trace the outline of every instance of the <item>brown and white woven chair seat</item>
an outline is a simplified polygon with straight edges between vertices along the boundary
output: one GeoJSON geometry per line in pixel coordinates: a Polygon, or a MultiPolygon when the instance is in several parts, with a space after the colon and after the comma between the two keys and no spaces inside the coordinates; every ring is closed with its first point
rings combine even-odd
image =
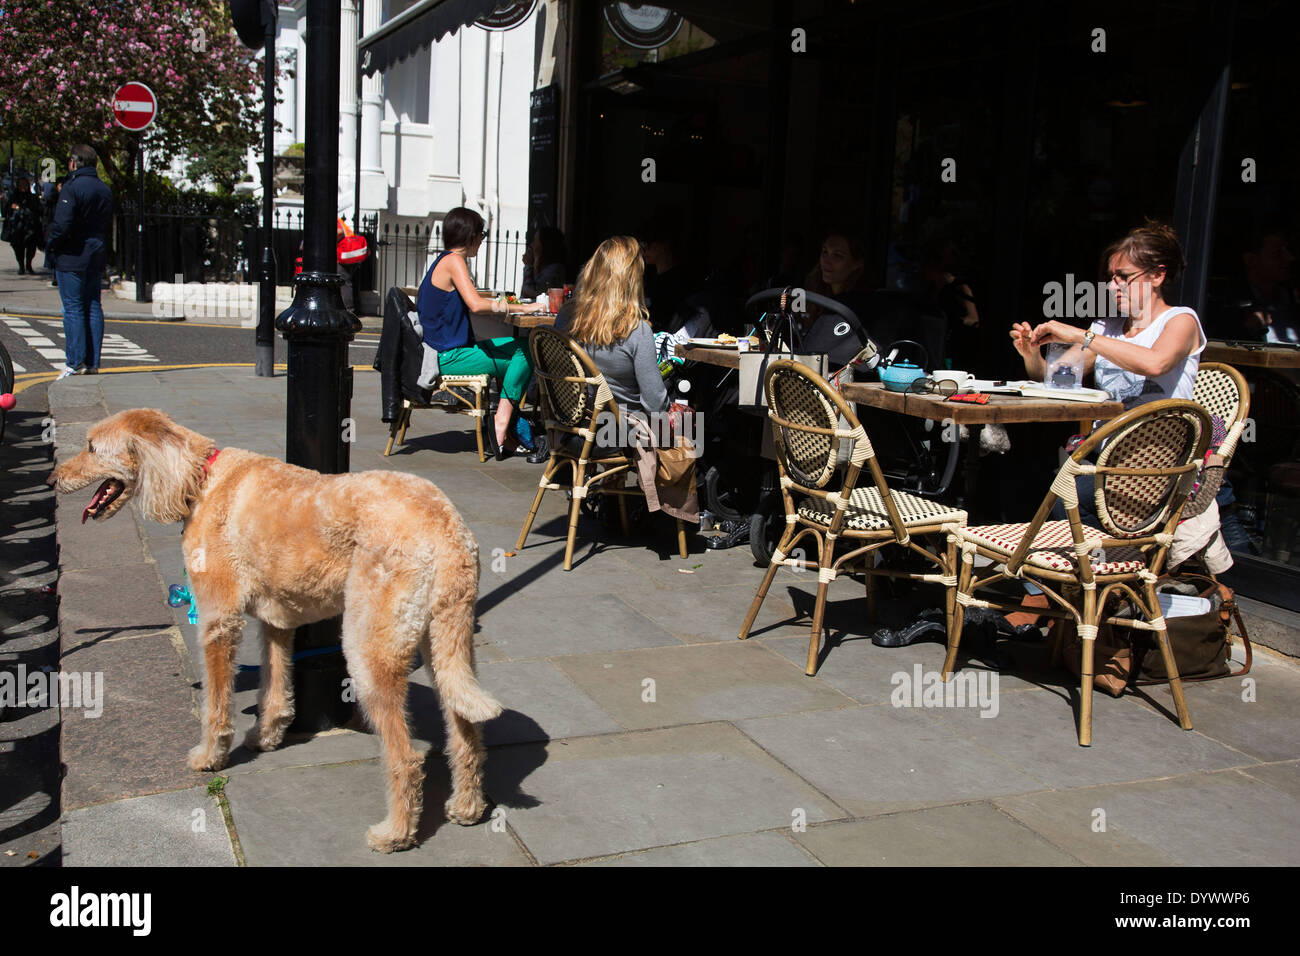
{"type": "MultiPolygon", "coordinates": [[[[902,492],[891,490],[890,494],[906,526],[910,527],[952,523],[965,523],[967,512],[950,506],[902,492]]],[[[859,487],[852,490],[844,522],[847,528],[858,531],[882,531],[890,529],[890,519],[878,487],[859,487]]],[[[829,527],[835,514],[835,505],[826,499],[809,497],[798,505],[798,514],[805,519],[829,527]]]]}
{"type": "MultiPolygon", "coordinates": [[[[1077,558],[1068,519],[1043,523],[1026,558],[1026,563],[1047,570],[1069,573],[1077,571],[1077,558]]],[[[1095,546],[1089,557],[1094,575],[1133,574],[1147,568],[1141,549],[1129,547],[1113,547],[1101,549],[1101,543],[1107,536],[1101,530],[1083,525],[1084,541],[1095,546]]],[[[961,530],[961,538],[975,543],[986,550],[1008,558],[1014,553],[1030,527],[1029,523],[969,527],[961,530]]]]}

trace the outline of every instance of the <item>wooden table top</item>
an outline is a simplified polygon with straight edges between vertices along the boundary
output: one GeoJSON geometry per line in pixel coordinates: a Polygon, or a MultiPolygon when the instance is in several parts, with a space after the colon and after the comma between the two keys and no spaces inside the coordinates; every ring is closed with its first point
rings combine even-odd
{"type": "Polygon", "coordinates": [[[503,322],[520,329],[530,329],[540,326],[553,327],[557,318],[556,314],[546,313],[483,313],[493,315],[503,322]]]}
{"type": "Polygon", "coordinates": [[[686,360],[700,362],[725,368],[738,369],[740,364],[740,354],[738,349],[684,344],[680,344],[675,347],[675,355],[686,360]]]}
{"type": "Polygon", "coordinates": [[[976,425],[1038,422],[1112,420],[1124,412],[1121,402],[1087,403],[1053,399],[1027,398],[1011,395],[991,394],[986,405],[949,402],[939,395],[890,392],[880,383],[845,383],[840,390],[846,400],[920,418],[938,421],[951,420],[959,424],[976,425]]]}
{"type": "Polygon", "coordinates": [[[1235,366],[1270,368],[1300,368],[1300,349],[1271,345],[1267,343],[1251,344],[1230,344],[1224,341],[1210,340],[1201,355],[1201,360],[1219,362],[1235,366]]]}
{"type": "MultiPolygon", "coordinates": [[[[553,326],[556,320],[556,315],[548,313],[515,313],[488,311],[480,314],[494,317],[507,324],[520,329],[530,329],[541,325],[553,326]]],[[[414,287],[400,287],[414,302],[418,290],[414,287]]]]}

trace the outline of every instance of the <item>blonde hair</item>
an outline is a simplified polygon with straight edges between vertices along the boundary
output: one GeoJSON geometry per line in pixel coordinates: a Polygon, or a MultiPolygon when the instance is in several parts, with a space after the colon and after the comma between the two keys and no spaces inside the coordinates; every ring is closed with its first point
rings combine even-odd
{"type": "Polygon", "coordinates": [[[574,312],[567,331],[575,339],[582,343],[597,346],[608,346],[624,339],[634,331],[642,320],[648,318],[643,285],[644,264],[637,239],[625,236],[619,236],[604,240],[584,266],[578,278],[574,312]]]}

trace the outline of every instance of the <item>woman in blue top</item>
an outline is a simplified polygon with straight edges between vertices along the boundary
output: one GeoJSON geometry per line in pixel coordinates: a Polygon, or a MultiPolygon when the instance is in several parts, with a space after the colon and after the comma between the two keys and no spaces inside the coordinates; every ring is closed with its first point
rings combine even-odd
{"type": "Polygon", "coordinates": [[[500,381],[501,395],[493,428],[488,432],[489,442],[498,460],[521,444],[511,429],[512,418],[534,372],[526,343],[509,336],[476,343],[470,320],[470,312],[538,313],[542,307],[531,303],[501,304],[480,296],[468,271],[467,259],[476,256],[485,234],[483,218],[472,210],[459,206],[449,211],[443,222],[443,239],[447,250],[438,255],[422,282],[417,295],[417,308],[426,344],[437,351],[441,373],[451,375],[489,375],[500,381]]]}

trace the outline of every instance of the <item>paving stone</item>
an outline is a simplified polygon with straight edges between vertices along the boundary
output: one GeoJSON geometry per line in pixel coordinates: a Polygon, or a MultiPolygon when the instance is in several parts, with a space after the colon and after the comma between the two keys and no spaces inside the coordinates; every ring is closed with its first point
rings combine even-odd
{"type": "MultiPolygon", "coordinates": [[[[1197,732],[1262,761],[1274,761],[1300,758],[1300,715],[1294,703],[1300,696],[1300,674],[1294,666],[1260,660],[1246,677],[1184,684],[1184,694],[1194,727],[1197,732]],[[1244,701],[1247,680],[1252,682],[1254,700],[1244,701]]],[[[1143,690],[1169,714],[1176,713],[1168,686],[1151,686],[1143,690]]]]}
{"type": "Polygon", "coordinates": [[[160,580],[157,565],[149,564],[127,564],[68,571],[60,576],[58,584],[60,599],[59,614],[62,643],[65,651],[75,647],[120,638],[154,634],[172,627],[175,620],[165,599],[167,593],[160,580]]]}
{"type": "MultiPolygon", "coordinates": [[[[1158,781],[1118,784],[1053,794],[1039,794],[1017,801],[1004,801],[1010,811],[1033,820],[1032,813],[1062,807],[1073,823],[1067,834],[1077,841],[1079,825],[1092,820],[1095,809],[1104,810],[1106,826],[1130,837],[1181,866],[1294,866],[1300,863],[1300,830],[1293,821],[1300,820],[1300,798],[1238,772],[1188,773],[1158,781]]],[[[1086,861],[1098,858],[1094,852],[1086,861]]]]}
{"type": "Polygon", "coordinates": [[[814,827],[794,837],[827,866],[1076,866],[1078,861],[987,804],[980,803],[893,814],[869,820],[814,827]]]}
{"type": "MultiPolygon", "coordinates": [[[[946,655],[946,644],[926,641],[899,648],[877,647],[867,636],[849,635],[835,641],[828,647],[824,637],[821,645],[816,677],[865,705],[889,704],[903,674],[911,679],[917,664],[921,664],[924,675],[940,675],[946,655]]],[[[808,648],[808,633],[798,637],[769,637],[760,639],[764,644],[802,671],[806,664],[808,648]]],[[[1018,674],[998,671],[998,693],[1009,693],[1037,687],[1036,683],[1018,674]]],[[[957,673],[969,675],[992,671],[978,663],[968,662],[957,673]]]]}
{"type": "MultiPolygon", "coordinates": [[[[639,588],[619,593],[622,600],[684,641],[692,643],[707,643],[735,641],[758,585],[704,586],[693,576],[680,575],[671,585],[651,588],[639,588]]],[[[752,630],[758,633],[794,617],[794,606],[773,590],[764,602],[752,630]]]]}
{"type": "Polygon", "coordinates": [[[993,798],[992,804],[1056,846],[1089,866],[1118,867],[1165,867],[1174,865],[1174,861],[1158,848],[1143,842],[1107,816],[1103,818],[1099,812],[1106,788],[1099,787],[1065,791],[1042,791],[1030,794],[993,798]]]}
{"type": "Polygon", "coordinates": [[[366,829],[385,818],[385,776],[378,760],[288,769],[232,777],[225,790],[246,861],[251,866],[492,866],[529,865],[529,861],[506,828],[494,829],[490,818],[469,828],[446,821],[442,808],[450,793],[449,776],[442,756],[434,752],[426,762],[426,780],[418,846],[403,852],[382,855],[367,848],[366,829]]]}
{"type": "Polygon", "coordinates": [[[558,658],[553,662],[607,712],[626,727],[638,729],[836,708],[852,704],[852,700],[791,668],[756,642],[732,642],[726,644],[694,645],[605,653],[592,653],[558,658]],[[646,680],[653,680],[654,701],[647,702],[646,680]]]}
{"type": "Polygon", "coordinates": [[[854,815],[862,816],[1041,789],[1043,785],[1028,772],[1021,772],[1002,758],[951,733],[925,709],[890,707],[865,707],[740,721],[736,727],[791,769],[854,815]]]}
{"type": "Polygon", "coordinates": [[[63,708],[60,749],[67,769],[63,784],[63,806],[65,810],[125,797],[194,786],[201,778],[187,768],[187,750],[199,740],[194,696],[183,674],[180,658],[168,634],[89,644],[64,652],[60,664],[62,672],[102,673],[102,715],[90,718],[91,709],[63,708]]]}
{"type": "Polygon", "coordinates": [[[504,807],[507,820],[540,863],[577,860],[790,825],[798,809],[813,823],[843,816],[840,810],[727,724],[701,725],[492,749],[486,766],[488,792],[504,807]]]}
{"type": "Polygon", "coordinates": [[[1185,732],[1174,722],[1130,698],[1114,699],[1101,692],[1094,694],[1092,747],[1078,746],[1075,713],[1071,703],[1055,692],[1037,691],[1000,695],[997,717],[984,721],[971,709],[947,708],[930,711],[950,731],[997,755],[1053,790],[1128,780],[1141,780],[1199,770],[1211,770],[1257,763],[1254,759],[1195,732],[1185,732]]]}
{"type": "MultiPolygon", "coordinates": [[[[555,665],[546,661],[514,661],[501,663],[479,665],[478,674],[481,685],[507,708],[503,715],[483,725],[484,742],[489,746],[566,738],[623,731],[627,728],[612,717],[555,665]]],[[[423,668],[416,679],[425,684],[429,679],[423,668]]]]}
{"type": "Polygon", "coordinates": [[[97,483],[78,492],[58,496],[57,511],[59,554],[60,567],[65,571],[92,568],[110,568],[146,562],[146,550],[131,508],[125,507],[110,518],[97,521],[92,519],[81,524],[81,511],[88,505],[97,488],[97,483]]]}
{"type": "Polygon", "coordinates": [[[603,867],[744,867],[767,866],[794,867],[816,867],[819,863],[782,834],[767,832],[721,838],[653,849],[585,863],[580,865],[603,867]]]}
{"type": "Polygon", "coordinates": [[[1281,790],[1296,799],[1300,799],[1300,761],[1289,761],[1284,763],[1260,765],[1237,771],[1250,777],[1261,781],[1281,790]]]}
{"type": "Polygon", "coordinates": [[[680,645],[672,635],[633,610],[613,595],[597,594],[575,602],[573,597],[528,595],[527,599],[506,601],[480,613],[479,622],[483,635],[512,659],[523,659],[651,646],[680,645]]]}
{"type": "Polygon", "coordinates": [[[63,865],[75,867],[192,866],[234,866],[236,862],[219,804],[201,787],[116,801],[71,811],[65,815],[62,826],[63,865]]]}

